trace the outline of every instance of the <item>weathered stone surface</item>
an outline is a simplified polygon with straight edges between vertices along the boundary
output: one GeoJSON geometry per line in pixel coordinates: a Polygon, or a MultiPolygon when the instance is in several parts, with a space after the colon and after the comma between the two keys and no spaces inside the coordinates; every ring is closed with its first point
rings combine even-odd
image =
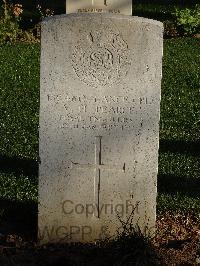
{"type": "Polygon", "coordinates": [[[66,12],[67,14],[80,12],[81,13],[89,12],[102,13],[106,12],[118,14],[128,15],[132,15],[132,0],[83,0],[85,1],[81,0],[76,1],[72,0],[67,0],[66,3],[66,12]]]}
{"type": "Polygon", "coordinates": [[[40,121],[40,156],[41,162],[39,172],[39,235],[41,242],[66,241],[80,241],[85,242],[116,235],[117,230],[125,223],[138,224],[143,231],[145,227],[154,228],[156,216],[156,195],[158,160],[160,91],[161,86],[162,34],[163,28],[160,22],[141,18],[107,14],[74,14],[54,17],[45,20],[42,24],[40,121]]]}

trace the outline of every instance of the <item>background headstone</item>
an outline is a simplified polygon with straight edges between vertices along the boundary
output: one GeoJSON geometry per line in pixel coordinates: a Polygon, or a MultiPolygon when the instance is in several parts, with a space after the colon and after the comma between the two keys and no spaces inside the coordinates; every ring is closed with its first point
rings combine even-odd
{"type": "Polygon", "coordinates": [[[66,12],[67,14],[81,12],[85,13],[86,12],[95,12],[100,13],[107,12],[111,13],[128,15],[132,15],[132,0],[76,0],[78,1],[71,0],[67,0],[66,3],[66,12]]]}
{"type": "Polygon", "coordinates": [[[56,16],[45,20],[42,24],[41,57],[40,131],[40,156],[41,162],[39,172],[39,236],[41,243],[45,242],[62,241],[68,242],[78,241],[87,242],[114,236],[122,229],[122,225],[131,223],[139,226],[143,232],[146,227],[150,230],[155,226],[158,160],[161,75],[163,41],[162,36],[163,30],[162,23],[142,18],[108,14],[91,14],[87,13],[56,16]]]}

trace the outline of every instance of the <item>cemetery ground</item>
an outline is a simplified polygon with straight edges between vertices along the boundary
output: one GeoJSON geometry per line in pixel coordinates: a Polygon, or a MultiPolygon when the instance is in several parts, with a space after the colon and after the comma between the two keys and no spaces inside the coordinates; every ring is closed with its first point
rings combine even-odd
{"type": "Polygon", "coordinates": [[[200,85],[200,40],[188,37],[165,40],[164,45],[162,92],[160,132],[160,139],[157,212],[157,235],[151,239],[144,239],[133,231],[131,237],[119,236],[118,240],[97,245],[45,246],[40,248],[36,246],[37,224],[38,151],[39,99],[39,66],[40,44],[34,44],[18,43],[14,45],[8,44],[0,46],[0,130],[1,134],[0,143],[0,265],[68,265],[110,265],[114,264],[125,265],[136,262],[140,265],[154,265],[158,264],[165,265],[194,265],[199,262],[200,250],[200,178],[199,174],[200,164],[200,141],[199,137],[200,121],[200,103],[199,99],[200,85]]]}

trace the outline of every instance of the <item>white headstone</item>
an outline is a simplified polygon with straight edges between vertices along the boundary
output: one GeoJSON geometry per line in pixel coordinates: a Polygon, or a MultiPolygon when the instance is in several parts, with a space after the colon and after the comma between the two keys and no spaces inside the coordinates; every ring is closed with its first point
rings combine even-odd
{"type": "Polygon", "coordinates": [[[126,223],[138,224],[143,231],[146,227],[150,230],[155,226],[159,131],[162,54],[163,44],[162,34],[163,30],[162,23],[148,19],[109,14],[72,14],[53,17],[45,20],[42,24],[41,58],[40,131],[40,156],[41,162],[39,170],[39,235],[41,243],[62,241],[67,242],[81,241],[86,242],[114,236],[122,229],[122,225],[126,223]]]}
{"type": "Polygon", "coordinates": [[[67,14],[80,12],[81,13],[90,12],[95,13],[102,13],[107,12],[111,13],[128,15],[132,15],[132,0],[80,0],[76,1],[72,0],[66,0],[66,12],[67,14]]]}

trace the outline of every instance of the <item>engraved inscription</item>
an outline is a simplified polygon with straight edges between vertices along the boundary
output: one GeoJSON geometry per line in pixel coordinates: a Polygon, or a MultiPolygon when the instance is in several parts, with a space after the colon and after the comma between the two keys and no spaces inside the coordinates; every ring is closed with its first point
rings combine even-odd
{"type": "Polygon", "coordinates": [[[101,13],[106,12],[110,13],[119,14],[121,13],[119,9],[111,9],[107,10],[100,8],[83,8],[81,9],[82,8],[78,9],[78,13],[88,13],[86,12],[101,13]]]}
{"type": "Polygon", "coordinates": [[[130,65],[130,57],[128,45],[119,32],[112,24],[109,27],[107,24],[101,23],[98,28],[93,29],[88,32],[86,28],[79,33],[79,38],[72,48],[72,65],[75,72],[78,77],[86,84],[93,87],[104,86],[108,86],[119,81],[127,75],[130,65]]]}
{"type": "Polygon", "coordinates": [[[155,103],[154,98],[150,97],[141,97],[137,98],[119,95],[120,96],[106,95],[101,97],[81,95],[73,95],[65,94],[63,95],[59,94],[55,95],[47,95],[49,103],[57,105],[61,103],[62,107],[58,113],[59,128],[66,129],[64,128],[83,129],[83,130],[90,129],[95,130],[102,129],[109,130],[118,129],[122,130],[127,129],[133,129],[137,127],[143,128],[143,122],[140,118],[142,117],[141,113],[147,108],[151,108],[155,103]],[[65,113],[63,112],[63,108],[67,112],[65,113]]]}

